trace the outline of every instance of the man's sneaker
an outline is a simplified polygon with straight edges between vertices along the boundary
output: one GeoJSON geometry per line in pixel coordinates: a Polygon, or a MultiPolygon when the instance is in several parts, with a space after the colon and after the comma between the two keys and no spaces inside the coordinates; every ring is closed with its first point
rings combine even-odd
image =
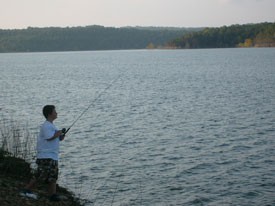
{"type": "Polygon", "coordinates": [[[61,196],[57,194],[52,194],[54,195],[50,196],[50,201],[58,202],[66,199],[66,197],[65,196],[61,196]]]}
{"type": "Polygon", "coordinates": [[[22,189],[20,192],[20,196],[29,198],[37,200],[37,198],[38,198],[36,194],[35,194],[30,190],[26,189],[22,189]]]}
{"type": "Polygon", "coordinates": [[[60,199],[58,195],[56,194],[52,194],[54,195],[50,196],[49,200],[50,198],[50,201],[55,201],[56,202],[60,201],[60,199]]]}

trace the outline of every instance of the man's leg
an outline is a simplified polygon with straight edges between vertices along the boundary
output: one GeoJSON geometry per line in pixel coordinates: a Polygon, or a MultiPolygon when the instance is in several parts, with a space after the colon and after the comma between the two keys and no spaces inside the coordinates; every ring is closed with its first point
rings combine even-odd
{"type": "Polygon", "coordinates": [[[25,186],[25,189],[31,190],[35,187],[37,182],[35,178],[32,178],[29,183],[25,186]]]}
{"type": "Polygon", "coordinates": [[[56,187],[56,183],[58,178],[58,162],[56,161],[51,161],[50,167],[51,166],[50,170],[49,179],[48,178],[49,183],[48,187],[48,191],[50,198],[51,201],[59,201],[61,200],[59,196],[60,195],[57,195],[56,187]]]}
{"type": "Polygon", "coordinates": [[[52,182],[50,182],[48,186],[48,191],[50,196],[54,195],[55,193],[56,195],[56,181],[52,182]]]}
{"type": "Polygon", "coordinates": [[[20,190],[20,195],[24,197],[33,198],[31,199],[36,199],[38,198],[37,195],[32,192],[32,190],[36,185],[37,182],[35,178],[31,179],[29,183],[25,186],[25,188],[20,190]]]}

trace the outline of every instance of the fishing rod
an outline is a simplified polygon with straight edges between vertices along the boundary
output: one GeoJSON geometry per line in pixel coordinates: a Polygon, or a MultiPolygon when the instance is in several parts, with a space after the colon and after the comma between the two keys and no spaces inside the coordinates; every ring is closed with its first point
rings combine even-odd
{"type": "Polygon", "coordinates": [[[67,128],[69,129],[63,128],[62,131],[63,135],[64,135],[69,132],[69,131],[82,116],[89,110],[91,106],[93,106],[96,101],[112,86],[121,76],[120,74],[119,76],[112,81],[106,88],[95,97],[90,105],[88,105],[88,106],[75,120],[70,126],[70,127],[67,128]]]}

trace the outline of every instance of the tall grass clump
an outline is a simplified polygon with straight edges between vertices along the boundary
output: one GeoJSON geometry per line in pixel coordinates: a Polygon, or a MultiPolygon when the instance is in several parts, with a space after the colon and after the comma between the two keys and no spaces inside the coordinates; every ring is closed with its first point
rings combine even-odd
{"type": "Polygon", "coordinates": [[[0,167],[1,173],[5,175],[9,175],[30,176],[31,172],[30,163],[33,158],[35,154],[35,138],[32,136],[27,128],[20,125],[15,121],[11,120],[1,120],[0,123],[0,167]]]}

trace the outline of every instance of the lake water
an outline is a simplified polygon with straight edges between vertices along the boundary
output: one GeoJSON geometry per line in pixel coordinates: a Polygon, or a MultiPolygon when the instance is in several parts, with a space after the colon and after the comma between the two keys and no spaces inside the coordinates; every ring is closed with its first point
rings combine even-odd
{"type": "Polygon", "coordinates": [[[60,128],[70,126],[85,109],[85,114],[76,122],[61,145],[60,160],[60,174],[59,183],[68,188],[77,195],[88,200],[87,205],[135,205],[139,206],[166,205],[234,205],[238,206],[251,205],[275,205],[275,49],[259,48],[261,49],[229,49],[113,51],[0,54],[0,116],[4,119],[13,119],[28,127],[35,139],[39,125],[44,121],[41,111],[44,104],[53,104],[57,106],[58,118],[54,123],[60,128]]]}

